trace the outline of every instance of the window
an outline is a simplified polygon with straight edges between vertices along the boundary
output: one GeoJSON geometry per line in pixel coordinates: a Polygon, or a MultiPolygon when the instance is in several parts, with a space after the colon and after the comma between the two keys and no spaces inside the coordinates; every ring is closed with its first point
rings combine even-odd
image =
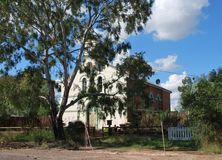
{"type": "Polygon", "coordinates": [[[152,92],[150,92],[149,95],[149,101],[152,102],[154,101],[154,96],[152,92]]]}
{"type": "Polygon", "coordinates": [[[88,61],[87,66],[91,68],[92,67],[92,63],[90,61],[89,63],[88,61]]]}
{"type": "Polygon", "coordinates": [[[157,102],[161,102],[162,100],[160,95],[158,93],[156,99],[157,102]]]}
{"type": "Polygon", "coordinates": [[[99,92],[102,92],[103,85],[102,87],[103,83],[102,85],[102,77],[100,77],[102,76],[98,77],[97,82],[97,88],[99,92]]]}
{"type": "Polygon", "coordinates": [[[103,66],[99,64],[98,65],[98,70],[100,73],[103,69],[103,66]]]}
{"type": "Polygon", "coordinates": [[[82,91],[86,92],[87,86],[87,82],[86,78],[83,78],[82,83],[82,91]]]}

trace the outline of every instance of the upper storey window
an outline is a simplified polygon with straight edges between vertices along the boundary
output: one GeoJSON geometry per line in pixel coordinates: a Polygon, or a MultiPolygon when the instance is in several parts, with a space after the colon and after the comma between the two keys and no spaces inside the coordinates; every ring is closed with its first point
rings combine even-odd
{"type": "Polygon", "coordinates": [[[100,77],[102,76],[98,77],[97,82],[97,88],[99,92],[102,92],[103,86],[102,87],[103,83],[102,85],[103,81],[102,83],[102,77],[100,77]]]}
{"type": "Polygon", "coordinates": [[[101,72],[102,72],[103,68],[103,66],[99,64],[98,67],[98,71],[101,72]]]}
{"type": "Polygon", "coordinates": [[[87,82],[86,78],[83,78],[82,81],[82,91],[86,92],[87,86],[87,82]]]}

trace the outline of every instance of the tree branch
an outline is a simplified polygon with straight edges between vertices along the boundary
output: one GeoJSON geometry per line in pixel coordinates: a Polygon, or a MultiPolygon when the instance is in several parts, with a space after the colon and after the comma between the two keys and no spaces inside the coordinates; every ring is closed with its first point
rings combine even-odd
{"type": "Polygon", "coordinates": [[[99,96],[103,96],[112,97],[116,96],[119,92],[117,92],[112,94],[102,93],[92,93],[84,94],[78,97],[74,100],[73,100],[68,104],[65,106],[64,110],[68,109],[70,107],[76,103],[80,100],[87,97],[94,96],[98,97],[99,96]]]}

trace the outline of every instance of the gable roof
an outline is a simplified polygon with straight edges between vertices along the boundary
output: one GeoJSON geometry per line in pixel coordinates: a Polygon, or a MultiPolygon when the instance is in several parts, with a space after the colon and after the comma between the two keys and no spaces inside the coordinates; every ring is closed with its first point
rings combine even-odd
{"type": "Polygon", "coordinates": [[[173,92],[169,90],[164,88],[159,85],[153,83],[149,81],[147,81],[147,84],[155,88],[156,88],[160,89],[169,93],[171,93],[173,92]]]}

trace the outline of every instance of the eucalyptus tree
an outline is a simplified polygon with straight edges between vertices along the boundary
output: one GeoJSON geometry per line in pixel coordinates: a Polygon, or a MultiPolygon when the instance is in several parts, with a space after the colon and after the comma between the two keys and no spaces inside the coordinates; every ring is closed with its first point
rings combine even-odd
{"type": "Polygon", "coordinates": [[[151,14],[151,6],[154,1],[140,0],[76,0],[13,0],[2,0],[0,3],[0,34],[0,60],[2,71],[6,72],[21,62],[28,61],[27,65],[37,66],[41,69],[48,86],[48,94],[45,98],[50,106],[52,125],[56,139],[65,139],[63,128],[62,117],[66,109],[83,98],[89,96],[89,94],[81,95],[69,102],[68,98],[71,87],[77,73],[82,66],[84,59],[84,52],[91,49],[92,44],[94,49],[90,54],[91,57],[96,59],[102,65],[107,65],[112,61],[116,54],[131,47],[128,42],[120,41],[120,34],[123,30],[128,34],[141,32],[144,25],[148,20],[151,14]],[[61,102],[57,109],[55,94],[55,84],[53,80],[60,79],[64,86],[64,91],[61,102]]]}

